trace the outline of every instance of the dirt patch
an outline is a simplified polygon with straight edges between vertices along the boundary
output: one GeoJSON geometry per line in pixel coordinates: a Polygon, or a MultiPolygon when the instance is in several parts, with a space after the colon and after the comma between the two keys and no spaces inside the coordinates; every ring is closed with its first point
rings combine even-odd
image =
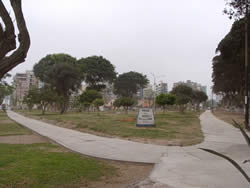
{"type": "Polygon", "coordinates": [[[111,178],[108,178],[104,179],[100,182],[96,182],[89,185],[88,187],[95,188],[111,188],[109,187],[116,188],[120,188],[131,187],[129,188],[135,187],[131,185],[133,185],[146,179],[147,179],[153,167],[153,164],[133,163],[127,162],[109,161],[109,160],[105,162],[107,162],[111,165],[118,169],[119,173],[118,176],[115,176],[111,178]]]}
{"type": "Polygon", "coordinates": [[[232,125],[233,125],[233,123],[232,119],[234,119],[234,120],[242,125],[244,125],[244,114],[240,112],[229,112],[221,110],[217,110],[212,113],[217,117],[217,118],[222,120],[232,125]]]}
{"type": "Polygon", "coordinates": [[[0,136],[0,143],[13,144],[26,144],[43,143],[48,143],[49,141],[48,139],[35,134],[31,134],[33,135],[23,135],[7,136],[0,136]]]}
{"type": "Polygon", "coordinates": [[[5,124],[12,123],[14,121],[8,120],[1,120],[1,124],[5,124]]]}

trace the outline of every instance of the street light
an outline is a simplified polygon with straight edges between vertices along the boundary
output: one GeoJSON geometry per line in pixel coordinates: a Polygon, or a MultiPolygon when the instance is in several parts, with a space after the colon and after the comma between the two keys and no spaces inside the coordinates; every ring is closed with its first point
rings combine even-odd
{"type": "Polygon", "coordinates": [[[246,5],[245,22],[245,101],[244,99],[245,105],[245,128],[249,130],[249,105],[248,88],[248,0],[246,0],[246,5]]]}
{"type": "Polygon", "coordinates": [[[153,73],[150,74],[153,76],[154,80],[154,86],[153,99],[153,106],[154,112],[155,114],[156,107],[155,103],[156,93],[156,78],[166,77],[164,76],[166,75],[155,76],[155,74],[153,73]]]}

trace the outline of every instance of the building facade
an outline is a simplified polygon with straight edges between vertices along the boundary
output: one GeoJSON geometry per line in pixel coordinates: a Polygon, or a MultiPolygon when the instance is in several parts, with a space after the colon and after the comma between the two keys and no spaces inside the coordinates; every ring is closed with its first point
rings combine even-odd
{"type": "Polygon", "coordinates": [[[156,91],[156,95],[163,94],[167,94],[168,92],[168,84],[163,82],[159,82],[161,83],[157,84],[155,89],[156,91]]]}
{"type": "Polygon", "coordinates": [[[26,73],[17,73],[14,77],[13,79],[14,83],[15,89],[13,93],[13,97],[17,106],[21,106],[22,104],[23,99],[25,95],[26,95],[30,88],[35,87],[42,87],[43,84],[35,77],[33,72],[31,71],[26,71],[26,73]]]}

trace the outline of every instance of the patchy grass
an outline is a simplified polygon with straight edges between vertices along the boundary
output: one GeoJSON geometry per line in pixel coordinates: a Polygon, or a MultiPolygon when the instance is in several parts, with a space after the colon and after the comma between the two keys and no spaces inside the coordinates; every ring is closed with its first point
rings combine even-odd
{"type": "Polygon", "coordinates": [[[11,120],[7,117],[6,113],[2,112],[0,112],[0,136],[4,136],[17,135],[24,135],[31,134],[31,131],[27,129],[26,129],[18,124],[11,120]]]}
{"type": "MultiPolygon", "coordinates": [[[[99,160],[94,158],[86,157],[76,153],[73,153],[62,147],[51,144],[32,144],[32,140],[28,145],[20,144],[0,144],[0,187],[9,187],[36,188],[43,187],[47,188],[54,187],[101,187],[105,188],[114,187],[124,187],[141,179],[147,178],[153,167],[151,164],[146,164],[124,163],[115,161],[99,160]]],[[[6,123],[7,120],[11,122],[5,113],[1,113],[0,124],[6,123]]],[[[21,136],[0,136],[0,138],[9,139],[11,143],[14,137],[18,137],[18,141],[21,136]]],[[[12,134],[17,132],[15,128],[11,128],[11,126],[18,127],[18,125],[14,123],[9,125],[12,134]]],[[[32,131],[30,135],[21,135],[24,136],[32,136],[32,131]]],[[[27,131],[25,128],[21,127],[27,131]]]]}
{"type": "Polygon", "coordinates": [[[95,133],[99,135],[107,135],[116,136],[124,138],[138,138],[154,140],[161,140],[174,141],[178,140],[179,145],[190,145],[194,144],[199,143],[203,140],[203,136],[201,130],[199,117],[200,113],[190,112],[185,112],[184,114],[177,112],[169,112],[156,114],[155,118],[156,122],[156,127],[140,128],[135,126],[136,124],[136,113],[125,114],[123,113],[118,114],[116,113],[110,113],[104,112],[99,114],[91,112],[92,113],[68,113],[61,115],[57,113],[51,113],[47,112],[43,117],[38,110],[31,112],[24,112],[27,114],[37,118],[43,119],[50,120],[54,122],[61,122],[56,124],[60,126],[65,126],[65,124],[72,124],[75,126],[68,126],[80,131],[87,132],[95,133]]]}
{"type": "Polygon", "coordinates": [[[49,152],[57,149],[58,146],[50,144],[13,145],[4,144],[0,144],[0,187],[32,187],[36,188],[43,187],[87,187],[89,182],[98,181],[103,177],[108,177],[116,174],[116,169],[113,167],[95,159],[89,158],[76,153],[66,152],[49,152]]]}
{"type": "Polygon", "coordinates": [[[233,123],[232,119],[233,120],[234,120],[239,123],[239,124],[244,125],[244,113],[240,112],[231,112],[219,110],[217,110],[215,111],[214,109],[213,113],[217,118],[222,120],[234,126],[233,123]]]}

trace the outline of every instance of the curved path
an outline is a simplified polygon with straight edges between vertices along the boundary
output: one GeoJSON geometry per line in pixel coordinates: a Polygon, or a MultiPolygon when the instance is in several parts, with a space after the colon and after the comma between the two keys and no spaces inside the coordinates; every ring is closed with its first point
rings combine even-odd
{"type": "Polygon", "coordinates": [[[150,163],[158,163],[161,157],[166,151],[168,147],[148,144],[144,144],[130,141],[113,138],[102,137],[89,134],[69,129],[56,126],[36,120],[25,117],[19,114],[12,111],[8,111],[8,116],[15,121],[24,126],[34,131],[43,136],[47,137],[56,142],[74,151],[87,155],[100,158],[116,160],[125,161],[135,162],[150,163]]]}
{"type": "Polygon", "coordinates": [[[153,181],[169,185],[169,187],[182,188],[249,188],[250,185],[244,177],[240,173],[240,172],[227,161],[221,158],[198,149],[200,147],[211,149],[221,152],[235,160],[250,176],[250,163],[242,164],[245,159],[250,159],[250,150],[239,130],[215,117],[208,111],[201,115],[200,120],[201,120],[202,130],[205,137],[204,142],[198,145],[186,147],[174,147],[168,148],[167,153],[161,158],[161,162],[155,165],[154,169],[150,176],[153,181]]]}
{"type": "Polygon", "coordinates": [[[155,145],[138,143],[119,139],[101,137],[68,129],[55,126],[25,117],[8,110],[9,117],[15,121],[43,136],[47,137],[64,146],[70,149],[83,154],[96,157],[108,159],[135,162],[156,163],[155,167],[150,175],[150,179],[156,183],[154,187],[194,188],[249,188],[250,184],[245,179],[229,162],[218,157],[198,149],[200,147],[212,149],[223,153],[237,161],[250,176],[250,163],[242,164],[243,160],[250,158],[250,150],[241,134],[239,130],[224,122],[216,118],[208,111],[202,114],[200,118],[203,132],[205,137],[204,142],[198,145],[186,147],[160,146],[155,145]]]}

